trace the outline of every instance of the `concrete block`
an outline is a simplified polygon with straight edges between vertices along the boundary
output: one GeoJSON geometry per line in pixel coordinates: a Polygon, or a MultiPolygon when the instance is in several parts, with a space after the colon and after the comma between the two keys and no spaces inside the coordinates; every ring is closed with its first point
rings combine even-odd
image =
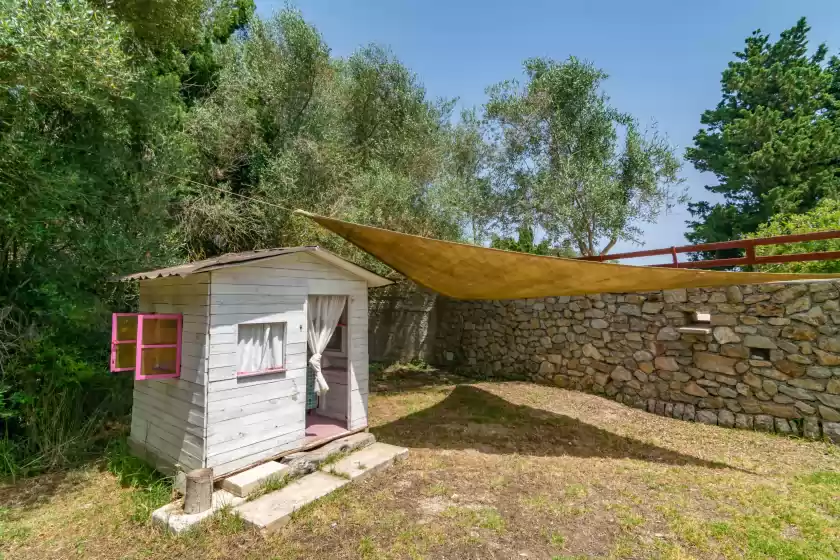
{"type": "Polygon", "coordinates": [[[295,511],[308,504],[323,497],[349,483],[349,480],[321,472],[315,472],[299,479],[285,487],[238,506],[234,509],[246,523],[258,528],[265,534],[269,534],[277,530],[284,525],[295,511]]]}
{"type": "Polygon", "coordinates": [[[283,477],[289,470],[289,466],[273,461],[269,461],[230,477],[222,481],[221,487],[238,497],[245,497],[249,494],[263,485],[271,479],[283,477]]]}
{"type": "Polygon", "coordinates": [[[180,533],[199,523],[227,505],[236,506],[243,503],[245,499],[236,496],[225,490],[218,490],[213,493],[211,507],[206,511],[196,514],[184,514],[182,500],[165,505],[153,512],[152,517],[152,522],[174,533],[180,533]]]}
{"type": "Polygon", "coordinates": [[[325,471],[347,477],[353,481],[362,479],[391,465],[397,460],[405,457],[408,453],[408,449],[383,443],[375,443],[370,446],[355,452],[331,465],[325,467],[325,471]]]}
{"type": "Polygon", "coordinates": [[[370,445],[376,442],[374,435],[366,432],[361,432],[335,440],[315,449],[291,454],[281,459],[282,463],[289,466],[289,476],[297,476],[317,471],[321,464],[334,455],[354,451],[370,445]]]}

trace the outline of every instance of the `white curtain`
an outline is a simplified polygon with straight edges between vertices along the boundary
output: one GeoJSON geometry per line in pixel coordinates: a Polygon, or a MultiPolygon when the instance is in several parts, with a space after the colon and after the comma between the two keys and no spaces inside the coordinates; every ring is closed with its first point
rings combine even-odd
{"type": "Polygon", "coordinates": [[[329,389],[321,370],[321,361],[322,355],[333,333],[342,314],[346,300],[346,296],[310,296],[309,300],[307,337],[309,347],[313,355],[309,360],[315,372],[315,392],[319,395],[325,394],[329,389]]]}
{"type": "Polygon", "coordinates": [[[238,372],[249,373],[281,368],[284,364],[283,355],[284,323],[266,323],[262,324],[238,324],[238,353],[239,359],[238,372]]]}

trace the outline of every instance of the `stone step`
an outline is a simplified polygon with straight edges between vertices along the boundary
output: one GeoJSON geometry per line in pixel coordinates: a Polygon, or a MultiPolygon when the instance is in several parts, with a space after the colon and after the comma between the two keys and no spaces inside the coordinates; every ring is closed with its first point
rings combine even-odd
{"type": "Polygon", "coordinates": [[[183,532],[227,506],[236,506],[244,502],[244,498],[238,497],[225,490],[218,490],[212,493],[211,507],[205,511],[197,514],[186,514],[183,510],[183,500],[167,504],[154,511],[152,515],[152,522],[176,534],[183,532]]]}
{"type": "Polygon", "coordinates": [[[288,474],[289,467],[278,462],[273,461],[269,461],[225,479],[221,482],[221,487],[237,497],[245,497],[253,491],[258,489],[270,480],[275,478],[279,478],[288,474]]]}
{"type": "Polygon", "coordinates": [[[386,468],[407,455],[409,449],[378,442],[354,452],[331,465],[325,466],[324,470],[329,473],[348,478],[352,481],[359,480],[386,468]]]}
{"type": "Polygon", "coordinates": [[[246,523],[259,529],[265,534],[273,533],[287,523],[294,511],[318,499],[323,497],[349,483],[348,479],[318,471],[298,479],[282,489],[272,492],[254,500],[240,505],[234,508],[246,523]]]}
{"type": "Polygon", "coordinates": [[[299,476],[317,471],[321,465],[331,457],[337,454],[351,452],[371,445],[376,442],[374,435],[366,432],[360,432],[335,440],[313,450],[293,453],[281,459],[282,463],[289,466],[289,476],[299,476]]]}

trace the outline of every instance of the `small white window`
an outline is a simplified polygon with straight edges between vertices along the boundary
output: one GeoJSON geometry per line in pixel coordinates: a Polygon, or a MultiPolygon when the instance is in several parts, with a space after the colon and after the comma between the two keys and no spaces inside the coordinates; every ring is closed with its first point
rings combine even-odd
{"type": "Polygon", "coordinates": [[[238,325],[238,356],[237,375],[250,375],[285,371],[285,339],[286,323],[251,323],[238,325]]]}

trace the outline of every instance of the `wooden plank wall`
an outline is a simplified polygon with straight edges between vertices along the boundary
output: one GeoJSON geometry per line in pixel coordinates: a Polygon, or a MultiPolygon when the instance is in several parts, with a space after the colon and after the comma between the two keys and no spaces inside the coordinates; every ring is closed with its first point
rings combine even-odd
{"type": "Polygon", "coordinates": [[[306,344],[306,303],[309,295],[350,295],[350,345],[351,377],[349,402],[350,410],[350,428],[367,425],[367,288],[365,282],[309,253],[297,253],[258,261],[251,264],[212,271],[210,293],[210,338],[207,405],[207,467],[212,467],[217,477],[303,445],[305,434],[306,344]],[[286,373],[236,377],[237,325],[244,322],[286,322],[286,373]]]}
{"type": "Polygon", "coordinates": [[[179,379],[135,380],[130,438],[131,448],[162,471],[189,470],[203,467],[205,454],[205,421],[208,325],[209,312],[208,299],[210,278],[207,273],[181,278],[169,278],[140,281],[140,312],[159,313],[183,313],[181,375],[179,379]]]}

